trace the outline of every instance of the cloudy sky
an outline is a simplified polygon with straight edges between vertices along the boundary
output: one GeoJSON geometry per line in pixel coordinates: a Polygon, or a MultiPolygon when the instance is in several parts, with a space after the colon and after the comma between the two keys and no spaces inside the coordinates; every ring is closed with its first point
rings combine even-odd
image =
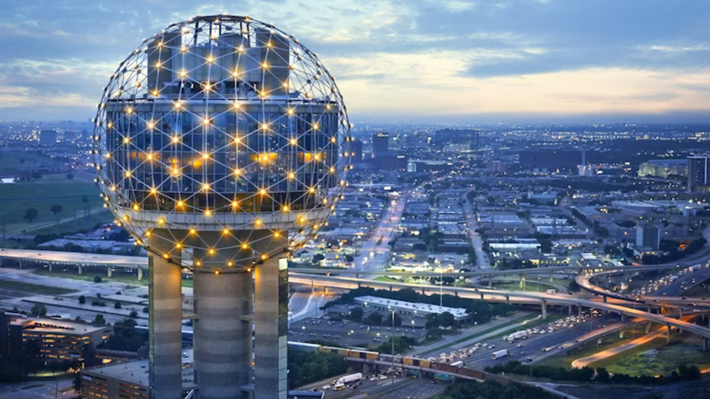
{"type": "Polygon", "coordinates": [[[295,35],[308,47],[318,53],[337,80],[354,120],[386,122],[497,122],[596,121],[600,122],[683,121],[710,121],[710,1],[698,0],[334,0],[246,0],[222,2],[183,0],[0,0],[0,121],[27,118],[38,120],[89,119],[106,82],[119,63],[146,38],[170,24],[198,14],[207,15],[223,12],[254,17],[295,35]]]}

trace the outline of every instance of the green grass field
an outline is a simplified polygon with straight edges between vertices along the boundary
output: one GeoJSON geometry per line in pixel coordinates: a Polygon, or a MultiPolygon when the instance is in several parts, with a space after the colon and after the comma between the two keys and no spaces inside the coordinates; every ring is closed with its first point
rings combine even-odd
{"type": "Polygon", "coordinates": [[[29,152],[7,151],[2,151],[0,154],[0,173],[5,174],[10,174],[14,173],[21,174],[25,174],[36,170],[60,168],[64,167],[65,163],[66,162],[43,155],[29,152]]]}
{"type": "Polygon", "coordinates": [[[74,290],[67,289],[51,286],[47,286],[23,282],[6,280],[0,280],[0,289],[5,289],[15,291],[23,291],[31,294],[52,295],[59,295],[77,292],[74,290]]]}
{"type": "MultiPolygon", "coordinates": [[[[534,282],[526,282],[525,287],[525,291],[532,292],[544,292],[549,289],[554,289],[554,287],[546,285],[538,284],[534,282]]],[[[518,291],[521,290],[518,282],[494,282],[493,287],[498,289],[505,290],[514,290],[518,291]]]]}
{"type": "Polygon", "coordinates": [[[74,180],[68,180],[48,179],[43,182],[44,178],[34,182],[25,182],[10,184],[0,184],[0,222],[6,223],[6,231],[10,232],[30,228],[34,224],[50,222],[76,216],[83,216],[87,205],[81,199],[86,196],[91,209],[96,210],[102,207],[103,202],[99,195],[99,189],[95,184],[74,180]],[[25,211],[30,208],[35,208],[38,212],[37,218],[30,223],[24,219],[25,211]],[[53,204],[61,205],[63,210],[55,216],[50,209],[53,204]]]}
{"type": "Polygon", "coordinates": [[[647,375],[669,375],[682,364],[688,365],[695,365],[701,370],[710,367],[710,354],[701,350],[701,345],[699,341],[694,343],[683,340],[676,340],[667,345],[665,339],[660,338],[639,346],[623,353],[591,364],[590,367],[604,367],[610,372],[628,374],[632,376],[647,375]],[[650,353],[651,349],[658,353],[650,353]]]}

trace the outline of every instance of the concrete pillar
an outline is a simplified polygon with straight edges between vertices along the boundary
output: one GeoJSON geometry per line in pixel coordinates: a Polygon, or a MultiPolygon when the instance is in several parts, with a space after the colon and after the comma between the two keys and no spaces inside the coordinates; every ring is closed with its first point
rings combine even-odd
{"type": "Polygon", "coordinates": [[[484,299],[484,295],[481,291],[480,294],[481,299],[480,297],[481,301],[485,300],[484,299]]]}
{"type": "Polygon", "coordinates": [[[23,259],[19,259],[18,261],[19,265],[19,268],[21,269],[25,268],[23,267],[24,265],[23,259]]]}
{"type": "Polygon", "coordinates": [[[81,275],[82,275],[83,271],[83,269],[82,265],[78,265],[78,274],[81,275]]]}
{"type": "Polygon", "coordinates": [[[582,312],[582,306],[580,305],[578,305],[578,316],[581,316],[582,312]]]}
{"type": "MultiPolygon", "coordinates": [[[[181,271],[179,266],[180,258],[174,258],[177,264],[152,253],[149,256],[149,312],[150,316],[149,325],[149,335],[150,365],[149,369],[151,386],[150,396],[154,399],[182,399],[182,344],[181,327],[182,316],[181,301],[181,271]]],[[[149,240],[149,246],[155,251],[160,253],[165,240],[154,237],[162,233],[155,232],[149,240]]],[[[169,233],[162,232],[165,237],[169,237],[169,233]]],[[[79,270],[81,275],[82,266],[80,265],[79,270]]]]}
{"type": "Polygon", "coordinates": [[[312,291],[311,295],[314,295],[315,293],[315,289],[314,280],[312,277],[311,283],[311,287],[312,291]]]}
{"type": "Polygon", "coordinates": [[[139,267],[137,270],[137,276],[139,281],[141,281],[143,278],[143,269],[139,267]]]}
{"type": "Polygon", "coordinates": [[[646,326],[646,330],[645,333],[648,334],[649,334],[651,327],[652,323],[649,321],[646,326]]]}
{"type": "MultiPolygon", "coordinates": [[[[199,399],[217,399],[238,398],[242,396],[241,387],[247,383],[247,374],[251,365],[252,329],[251,321],[247,317],[251,314],[252,280],[251,272],[243,258],[251,256],[252,251],[243,251],[237,248],[220,248],[217,256],[210,255],[203,249],[193,248],[194,260],[200,260],[201,265],[194,270],[193,278],[196,320],[194,326],[195,383],[199,385],[199,399]],[[226,258],[232,260],[236,266],[227,266],[226,258]]],[[[220,241],[220,232],[200,234],[200,239],[208,243],[220,241]]],[[[236,239],[246,240],[246,234],[236,239]]],[[[250,239],[257,240],[256,234],[250,239]]]]}
{"type": "Polygon", "coordinates": [[[542,306],[542,318],[543,320],[546,319],[547,315],[547,304],[546,300],[542,300],[541,302],[542,306]]]}
{"type": "Polygon", "coordinates": [[[624,338],[624,329],[620,330],[619,338],[622,339],[624,338]]]}
{"type": "Polygon", "coordinates": [[[488,280],[488,287],[491,288],[492,288],[492,280],[493,280],[492,276],[487,276],[489,277],[488,280]]]}
{"type": "Polygon", "coordinates": [[[107,275],[109,278],[112,277],[112,268],[109,266],[106,267],[107,271],[107,275]]]}
{"type": "Polygon", "coordinates": [[[568,309],[568,315],[572,315],[572,304],[569,304],[568,309]]]}
{"type": "Polygon", "coordinates": [[[521,275],[519,275],[520,279],[519,286],[520,289],[523,289],[524,287],[524,277],[521,273],[521,275]]]}
{"type": "Polygon", "coordinates": [[[626,315],[623,313],[621,313],[621,321],[624,322],[625,320],[626,315]]]}
{"type": "Polygon", "coordinates": [[[679,308],[679,315],[680,313],[679,319],[682,319],[683,317],[683,308],[681,308],[683,307],[679,308]]]}
{"type": "Polygon", "coordinates": [[[607,303],[607,296],[605,295],[603,295],[603,303],[607,303]]]}
{"type": "Polygon", "coordinates": [[[53,265],[54,264],[50,263],[48,265],[48,269],[51,273],[53,270],[53,265]]]}
{"type": "MultiPolygon", "coordinates": [[[[287,399],[287,390],[288,302],[288,274],[287,259],[273,257],[256,266],[254,279],[256,308],[255,321],[255,399],[287,399]]],[[[286,242],[282,242],[285,248],[286,242]]]]}
{"type": "Polygon", "coordinates": [[[510,296],[508,295],[505,296],[506,300],[506,304],[509,305],[510,305],[510,296]]]}
{"type": "Polygon", "coordinates": [[[671,342],[670,341],[671,328],[670,324],[667,324],[667,343],[671,342]]]}
{"type": "Polygon", "coordinates": [[[652,313],[652,310],[650,305],[648,305],[647,308],[647,313],[652,313]]]}

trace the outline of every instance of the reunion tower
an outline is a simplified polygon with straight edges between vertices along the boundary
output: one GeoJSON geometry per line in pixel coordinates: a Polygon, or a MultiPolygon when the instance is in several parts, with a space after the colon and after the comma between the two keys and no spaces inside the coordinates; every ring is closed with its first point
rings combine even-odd
{"type": "Polygon", "coordinates": [[[195,309],[194,334],[195,380],[199,399],[244,398],[271,399],[286,397],[288,282],[286,257],[321,229],[340,198],[350,164],[350,125],[343,99],[334,80],[317,55],[303,46],[296,38],[270,25],[244,16],[217,15],[197,17],[171,25],[139,45],[118,67],[105,88],[95,120],[94,153],[99,181],[107,207],[149,253],[150,297],[150,358],[151,398],[181,399],[181,324],[182,320],[181,275],[183,268],[193,272],[195,309]]]}

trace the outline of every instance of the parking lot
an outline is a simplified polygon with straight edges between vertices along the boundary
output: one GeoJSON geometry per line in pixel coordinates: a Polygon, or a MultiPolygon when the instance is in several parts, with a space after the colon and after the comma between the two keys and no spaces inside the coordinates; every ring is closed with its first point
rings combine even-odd
{"type": "Polygon", "coordinates": [[[388,342],[391,336],[405,336],[416,339],[421,339],[426,333],[424,329],[378,326],[370,326],[349,321],[330,321],[326,319],[307,318],[307,319],[292,323],[289,327],[289,340],[299,342],[316,341],[329,343],[340,346],[346,345],[353,346],[366,344],[370,347],[375,347],[385,342],[388,342]]]}

